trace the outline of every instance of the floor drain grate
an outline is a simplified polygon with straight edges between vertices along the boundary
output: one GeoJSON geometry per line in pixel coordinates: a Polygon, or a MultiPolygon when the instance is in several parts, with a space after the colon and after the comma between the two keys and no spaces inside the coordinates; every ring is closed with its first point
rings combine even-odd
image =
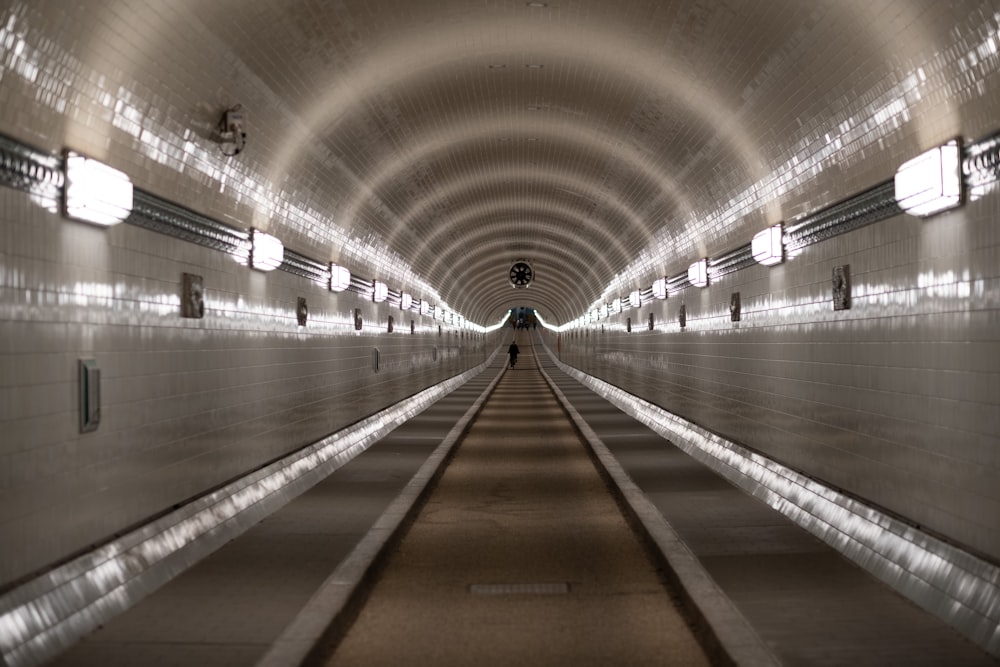
{"type": "Polygon", "coordinates": [[[542,595],[565,594],[569,593],[570,588],[568,583],[509,583],[505,584],[471,584],[468,591],[473,594],[491,595],[544,594],[542,595]]]}

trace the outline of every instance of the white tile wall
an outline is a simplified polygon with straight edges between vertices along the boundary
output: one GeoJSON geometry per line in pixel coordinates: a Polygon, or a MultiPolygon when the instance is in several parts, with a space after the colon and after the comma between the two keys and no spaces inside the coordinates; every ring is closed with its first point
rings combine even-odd
{"type": "Polygon", "coordinates": [[[1000,271],[996,227],[1000,204],[995,197],[974,202],[956,212],[925,221],[902,216],[805,249],[804,253],[775,268],[757,267],[731,274],[705,290],[687,289],[683,294],[607,320],[604,335],[596,325],[589,333],[563,334],[561,359],[727,437],[748,445],[788,465],[994,559],[1000,556],[1000,355],[1000,331],[997,306],[1000,271]],[[852,309],[834,312],[831,300],[831,267],[847,263],[852,271],[852,309]],[[625,334],[625,317],[643,322],[652,308],[657,330],[648,333],[642,325],[625,334]],[[730,322],[728,307],[731,292],[741,292],[742,320],[730,322]],[[687,306],[687,328],[681,332],[676,319],[681,303],[687,306]]]}
{"type": "Polygon", "coordinates": [[[55,561],[478,363],[498,341],[497,336],[437,334],[436,323],[382,304],[366,303],[354,293],[335,294],[290,274],[252,272],[225,255],[125,225],[106,230],[74,224],[34,207],[23,193],[0,188],[0,207],[6,242],[0,254],[0,340],[0,425],[0,542],[6,545],[0,558],[0,580],[9,581],[55,561]],[[96,433],[78,434],[78,358],[95,358],[102,374],[102,421],[96,433]],[[200,321],[180,318],[180,285],[183,271],[202,274],[206,290],[206,317],[200,321]],[[309,325],[299,329],[294,314],[298,295],[309,302],[309,325]],[[364,309],[364,330],[353,331],[353,308],[364,309]],[[380,372],[371,369],[371,350],[381,351],[380,372]],[[389,313],[398,321],[394,334],[385,333],[389,313]],[[418,321],[418,335],[409,335],[410,317],[418,321]],[[439,348],[438,362],[431,359],[434,346],[439,348]]]}

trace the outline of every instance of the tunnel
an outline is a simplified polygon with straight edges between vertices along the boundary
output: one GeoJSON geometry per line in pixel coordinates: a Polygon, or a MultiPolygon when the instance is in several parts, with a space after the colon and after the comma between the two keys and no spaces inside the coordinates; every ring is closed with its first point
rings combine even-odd
{"type": "MultiPolygon", "coordinates": [[[[338,612],[355,604],[332,573],[375,566],[402,536],[491,402],[515,383],[551,404],[579,440],[715,664],[918,664],[990,664],[1000,658],[1000,43],[1000,4],[994,0],[213,0],[5,0],[0,3],[0,423],[0,665],[139,663],[137,633],[99,636],[263,525],[292,534],[298,524],[280,513],[304,501],[351,526],[327,529],[358,538],[321,564],[280,557],[282,573],[315,569],[315,591],[294,603],[273,592],[275,615],[252,649],[197,653],[246,620],[226,618],[201,641],[176,635],[143,644],[182,647],[158,664],[310,664],[316,640],[329,642],[338,612]],[[391,525],[380,508],[365,525],[338,494],[348,488],[410,502],[391,525]],[[833,573],[849,572],[892,598],[900,634],[879,630],[880,608],[833,573]],[[870,644],[852,643],[823,614],[827,598],[846,596],[870,644]],[[109,652],[73,661],[74,650],[103,643],[109,652]],[[370,551],[365,567],[345,559],[357,543],[370,551]],[[811,591],[790,606],[792,574],[811,591]],[[512,338],[522,347],[517,367],[506,362],[512,338]],[[407,432],[422,452],[392,447],[407,432]]],[[[249,569],[208,597],[237,599],[257,575],[249,569]]],[[[500,423],[523,426],[535,404],[513,401],[500,423]]],[[[152,610],[133,626],[169,622],[152,610]]],[[[554,592],[528,581],[525,596],[554,592]]]]}

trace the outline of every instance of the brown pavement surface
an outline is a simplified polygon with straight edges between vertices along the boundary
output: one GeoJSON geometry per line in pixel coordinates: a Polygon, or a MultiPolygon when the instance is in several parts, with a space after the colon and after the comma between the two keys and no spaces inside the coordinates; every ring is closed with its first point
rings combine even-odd
{"type": "Polygon", "coordinates": [[[633,533],[590,459],[587,450],[536,369],[527,335],[517,340],[522,351],[516,369],[507,372],[459,448],[409,530],[392,555],[362,610],[328,662],[332,665],[703,665],[709,663],[641,542],[633,533]]]}

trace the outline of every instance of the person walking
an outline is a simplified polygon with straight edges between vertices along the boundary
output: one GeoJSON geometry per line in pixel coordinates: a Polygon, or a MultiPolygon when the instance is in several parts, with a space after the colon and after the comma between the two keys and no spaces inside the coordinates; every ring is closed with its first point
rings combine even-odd
{"type": "Polygon", "coordinates": [[[515,366],[519,349],[516,343],[516,341],[512,341],[508,349],[508,351],[510,362],[510,368],[513,368],[515,366]]]}

